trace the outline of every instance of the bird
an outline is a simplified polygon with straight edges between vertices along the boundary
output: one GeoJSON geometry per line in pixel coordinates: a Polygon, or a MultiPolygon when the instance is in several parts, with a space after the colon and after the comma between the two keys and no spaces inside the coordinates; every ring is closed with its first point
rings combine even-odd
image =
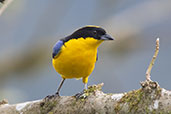
{"type": "Polygon", "coordinates": [[[55,45],[53,46],[52,57],[52,64],[55,70],[59,73],[62,78],[62,81],[61,81],[56,93],[56,95],[60,96],[59,95],[60,90],[63,84],[66,79],[70,79],[74,78],[77,79],[81,79],[82,77],[82,81],[84,84],[84,90],[88,89],[87,88],[88,79],[93,70],[94,70],[95,64],[97,62],[98,58],[98,51],[97,51],[100,44],[104,41],[110,40],[114,40],[114,38],[113,38],[108,34],[106,32],[102,27],[93,25],[88,25],[78,29],[70,35],[63,38],[57,41],[55,45]]]}

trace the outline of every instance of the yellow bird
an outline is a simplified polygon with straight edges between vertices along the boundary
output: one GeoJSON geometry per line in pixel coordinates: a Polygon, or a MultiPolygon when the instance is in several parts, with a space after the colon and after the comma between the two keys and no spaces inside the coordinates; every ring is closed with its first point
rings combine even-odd
{"type": "Polygon", "coordinates": [[[82,80],[85,85],[84,84],[84,89],[87,89],[88,78],[92,72],[95,66],[95,64],[98,59],[98,55],[97,50],[100,44],[104,41],[109,40],[113,40],[113,38],[109,35],[108,35],[104,29],[98,26],[89,25],[81,28],[75,31],[75,32],[68,36],[62,39],[61,39],[54,45],[53,49],[52,58],[53,56],[52,62],[53,66],[55,69],[61,76],[63,80],[61,82],[56,93],[58,96],[59,94],[59,92],[66,78],[67,79],[75,78],[77,79],[82,78],[82,80]]]}

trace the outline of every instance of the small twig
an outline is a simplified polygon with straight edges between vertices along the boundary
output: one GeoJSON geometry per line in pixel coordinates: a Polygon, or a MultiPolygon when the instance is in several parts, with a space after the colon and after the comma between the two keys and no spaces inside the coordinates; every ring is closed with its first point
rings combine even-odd
{"type": "Polygon", "coordinates": [[[156,41],[156,45],[155,52],[151,61],[146,72],[146,79],[147,81],[151,81],[150,77],[152,68],[157,57],[159,50],[159,38],[157,38],[156,41]]]}
{"type": "Polygon", "coordinates": [[[3,5],[0,9],[0,17],[2,14],[8,6],[13,0],[9,0],[3,1],[5,0],[1,1],[3,2],[3,5]]]}

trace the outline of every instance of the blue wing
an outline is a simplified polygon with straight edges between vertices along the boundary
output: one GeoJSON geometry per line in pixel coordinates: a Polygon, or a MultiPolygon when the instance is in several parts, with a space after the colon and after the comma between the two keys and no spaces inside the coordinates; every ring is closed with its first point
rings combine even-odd
{"type": "Polygon", "coordinates": [[[96,61],[97,63],[98,59],[98,51],[97,49],[96,61]]]}
{"type": "Polygon", "coordinates": [[[60,52],[61,48],[63,45],[63,41],[60,40],[54,45],[53,50],[52,57],[55,58],[60,52]]]}

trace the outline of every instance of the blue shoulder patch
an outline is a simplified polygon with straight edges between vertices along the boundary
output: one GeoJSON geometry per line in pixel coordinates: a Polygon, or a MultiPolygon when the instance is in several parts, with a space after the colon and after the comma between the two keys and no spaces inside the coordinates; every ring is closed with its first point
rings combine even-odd
{"type": "Polygon", "coordinates": [[[62,46],[63,46],[63,41],[60,40],[54,45],[53,50],[52,57],[54,58],[58,55],[60,51],[62,46]]]}

